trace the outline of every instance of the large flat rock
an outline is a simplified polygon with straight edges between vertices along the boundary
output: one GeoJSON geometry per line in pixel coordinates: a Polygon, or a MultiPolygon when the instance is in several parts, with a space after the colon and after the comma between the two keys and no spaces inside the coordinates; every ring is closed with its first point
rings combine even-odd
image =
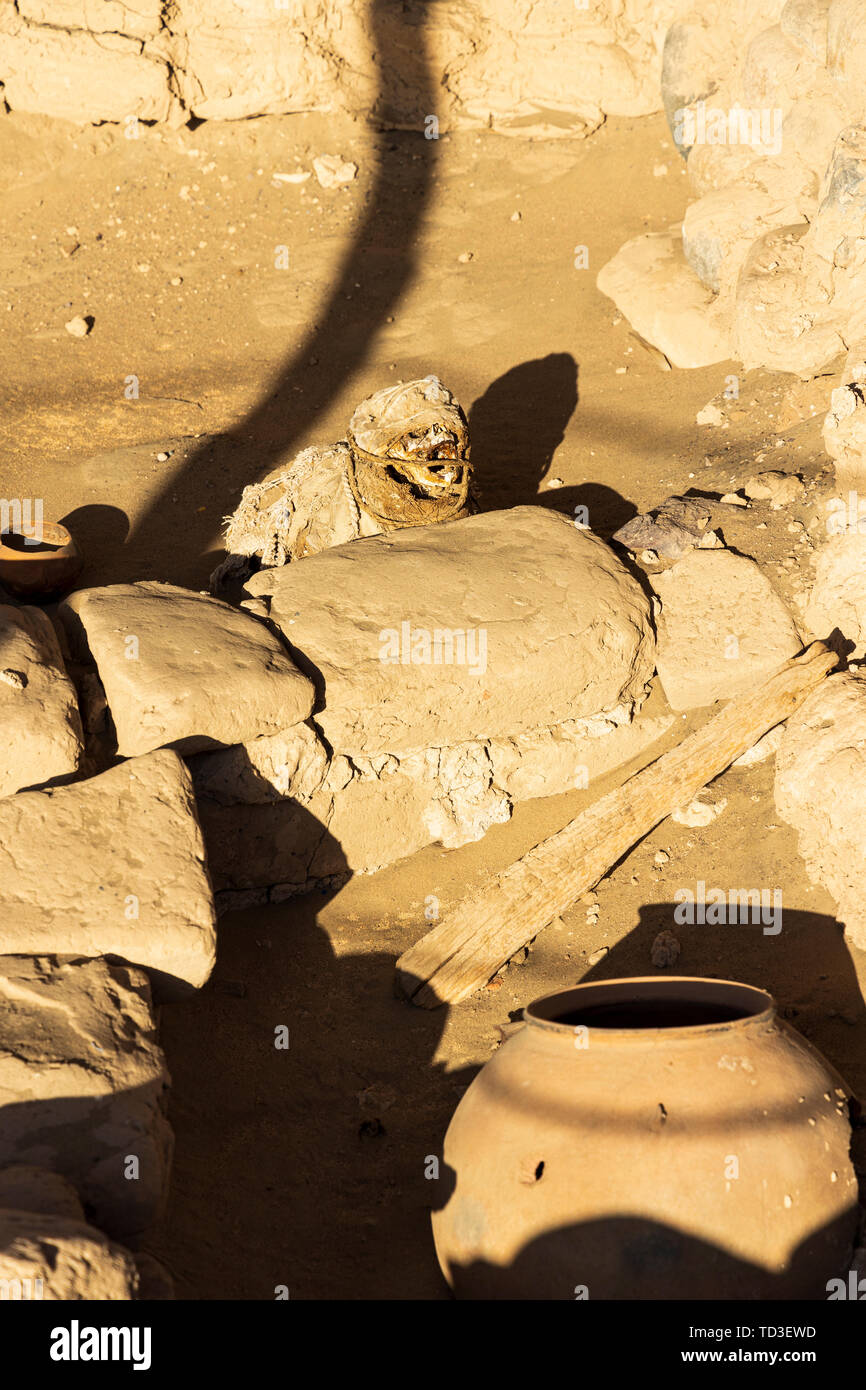
{"type": "Polygon", "coordinates": [[[246,585],[250,594],[263,597],[301,666],[312,675],[317,687],[317,723],[334,751],[363,754],[451,745],[477,739],[506,737],[619,708],[622,718],[642,696],[655,662],[649,606],[642,591],[604,542],[551,510],[526,506],[429,527],[406,529],[336,547],[284,568],[259,572],[246,585]]]}
{"type": "Polygon", "coordinates": [[[116,731],[118,753],[131,757],[168,745],[185,754],[229,746],[285,729],[309,717],[315,693],[309,681],[298,671],[278,637],[260,620],[219,600],[171,585],[145,581],[79,591],[64,601],[59,610],[78,655],[85,647],[98,669],[116,731]]]}
{"type": "Polygon", "coordinates": [[[215,960],[215,914],[190,774],[180,758],[168,749],[114,767],[91,780],[45,791],[23,792],[0,801],[0,954],[44,954],[86,957],[113,956],[148,969],[163,998],[185,993],[206,982],[215,960]]]}
{"type": "Polygon", "coordinates": [[[162,1215],[172,1149],[172,1135],[163,1111],[169,1080],[162,1051],[158,1046],[148,980],[143,971],[102,961],[60,961],[46,957],[0,957],[0,1169],[8,1165],[41,1165],[62,1174],[74,1185],[90,1217],[112,1236],[129,1237],[144,1231],[162,1215]]]}
{"type": "Polygon", "coordinates": [[[755,562],[726,550],[693,550],[668,570],[652,579],[662,602],[658,641],[657,668],[670,708],[681,712],[733,697],[754,686],[803,647],[788,610],[755,562]]]}
{"type": "Polygon", "coordinates": [[[0,797],[75,773],[83,754],[83,735],[75,690],[66,672],[57,638],[48,616],[36,607],[0,606],[0,727],[3,739],[3,758],[0,764],[0,797]]]}

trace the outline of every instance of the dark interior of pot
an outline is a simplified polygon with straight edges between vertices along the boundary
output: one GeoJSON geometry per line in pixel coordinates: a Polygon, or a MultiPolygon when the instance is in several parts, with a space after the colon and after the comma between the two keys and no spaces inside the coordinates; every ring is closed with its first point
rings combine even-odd
{"type": "Polygon", "coordinates": [[[38,537],[17,531],[4,532],[0,536],[0,540],[5,548],[9,550],[26,554],[36,554],[59,551],[68,541],[68,535],[57,533],[57,528],[51,528],[45,527],[42,535],[38,537]]]}
{"type": "Polygon", "coordinates": [[[665,980],[653,978],[599,982],[580,986],[548,996],[530,1005],[525,1012],[527,1021],[572,1028],[579,1026],[596,1029],[619,1030],[701,1028],[731,1023],[764,1014],[772,1008],[772,998],[763,991],[737,982],[678,977],[665,980]]]}

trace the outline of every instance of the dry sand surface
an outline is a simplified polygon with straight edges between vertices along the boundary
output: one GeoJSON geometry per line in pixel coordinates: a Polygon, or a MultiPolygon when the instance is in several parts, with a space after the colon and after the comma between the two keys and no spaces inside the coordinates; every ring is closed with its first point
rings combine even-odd
{"type": "MultiPolygon", "coordinates": [[[[469,410],[476,477],[487,509],[535,501],[566,511],[587,505],[591,527],[606,538],[634,513],[690,488],[723,494],[763,467],[799,471],[810,485],[802,502],[774,511],[758,502],[724,532],[729,545],[756,558],[787,600],[808,568],[832,474],[819,435],[830,384],[754,372],[739,378],[739,399],[723,402],[728,427],[697,425],[695,414],[722,391],[735,363],[694,371],[667,371],[595,288],[595,274],[627,238],[680,220],[688,184],[662,118],[610,120],[588,140],[531,141],[465,133],[432,141],[311,115],[169,129],[139,127],[137,140],[110,126],[83,130],[16,114],[0,121],[3,417],[4,493],[44,496],[46,517],[67,519],[87,555],[81,586],[148,577],[201,588],[220,553],[220,524],[243,488],[307,445],[340,438],[359,399],[389,381],[437,372],[469,410]],[[342,191],[274,177],[306,171],[323,151],[357,162],[359,175],[342,191]],[[76,316],[93,317],[89,334],[75,338],[63,326],[76,316]]],[[[589,799],[587,791],[525,804],[480,842],[452,852],[434,847],[337,892],[223,918],[215,976],[197,998],[162,1009],[162,1039],[173,1080],[169,1113],[178,1138],[168,1216],[149,1246],[171,1269],[181,1298],[271,1299],[282,1284],[293,1299],[448,1297],[433,1251],[428,1212],[444,1197],[423,1174],[463,1090],[531,998],[582,979],[651,972],[650,945],[670,920],[675,890],[697,884],[782,887],[786,925],[777,937],[756,926],[679,927],[681,972],[735,977],[773,990],[786,1014],[860,1090],[866,1083],[866,1022],[858,981],[866,978],[866,956],[844,945],[831,898],[807,881],[793,831],[773,819],[772,760],[726,773],[707,794],[728,804],[712,825],[696,829],[666,821],[598,887],[598,913],[580,903],[477,995],[450,1010],[418,1011],[393,997],[393,961],[426,929],[425,905],[435,896],[443,913],[464,891],[562,825],[589,799]],[[287,1052],[272,1044],[279,1024],[291,1029],[287,1052]]],[[[702,720],[678,716],[677,734],[702,720]]]]}

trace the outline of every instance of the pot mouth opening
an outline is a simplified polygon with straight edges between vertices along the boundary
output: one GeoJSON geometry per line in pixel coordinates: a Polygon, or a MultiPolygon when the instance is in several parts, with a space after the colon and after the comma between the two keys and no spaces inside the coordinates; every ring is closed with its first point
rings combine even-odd
{"type": "Polygon", "coordinates": [[[0,545],[8,551],[24,556],[39,555],[56,552],[66,547],[69,543],[71,538],[68,532],[58,524],[45,524],[38,528],[27,528],[20,530],[9,530],[0,532],[0,545]]]}
{"type": "Polygon", "coordinates": [[[604,1033],[631,1035],[643,1031],[679,1033],[685,1036],[771,1016],[774,1009],[773,998],[763,990],[734,981],[707,979],[696,977],[639,977],[581,984],[535,1001],[523,1011],[526,1023],[569,1034],[579,1027],[604,1033]]]}

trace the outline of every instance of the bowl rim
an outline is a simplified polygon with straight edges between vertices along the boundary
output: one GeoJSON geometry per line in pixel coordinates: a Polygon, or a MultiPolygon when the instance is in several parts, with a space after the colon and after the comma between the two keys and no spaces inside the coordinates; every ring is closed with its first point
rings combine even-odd
{"type": "MultiPolygon", "coordinates": [[[[69,529],[59,522],[40,522],[41,539],[48,539],[57,545],[57,549],[46,553],[36,547],[29,549],[18,549],[7,546],[5,538],[10,535],[22,536],[26,538],[28,531],[35,528],[16,528],[10,527],[0,533],[0,555],[5,563],[19,563],[36,559],[46,562],[60,551],[76,545],[69,529]]],[[[68,554],[61,558],[68,559],[68,554]]]]}
{"type": "Polygon", "coordinates": [[[618,1041],[669,1038],[689,1039],[754,1026],[765,1026],[775,1020],[776,1003],[772,995],[759,987],[734,980],[682,975],[661,977],[653,975],[585,981],[539,997],[523,1009],[523,1020],[533,1029],[556,1036],[573,1037],[577,1028],[585,1029],[597,1043],[607,1039],[618,1041]],[[687,1000],[742,1008],[742,1015],[726,1021],[685,1025],[630,1028],[603,1027],[559,1022],[555,1015],[607,999],[640,1002],[670,995],[671,1002],[687,1000]]]}

